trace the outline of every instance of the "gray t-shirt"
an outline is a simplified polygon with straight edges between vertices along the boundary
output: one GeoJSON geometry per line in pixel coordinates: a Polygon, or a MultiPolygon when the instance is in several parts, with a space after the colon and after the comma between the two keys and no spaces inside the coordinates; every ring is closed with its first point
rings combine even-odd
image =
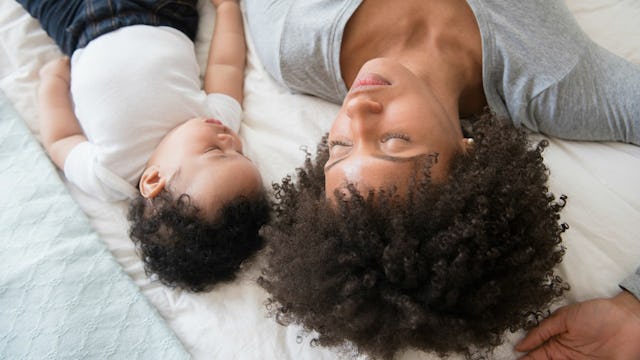
{"type": "MultiPolygon", "coordinates": [[[[640,145],[640,67],[610,53],[593,42],[580,28],[561,0],[520,1],[490,0],[467,0],[476,17],[482,38],[484,90],[490,107],[497,115],[509,119],[517,126],[522,126],[536,132],[567,139],[581,140],[622,141],[640,145]]],[[[363,0],[245,0],[249,24],[257,51],[267,70],[277,80],[295,92],[306,93],[340,104],[346,94],[347,89],[341,76],[339,59],[343,32],[348,20],[363,0]]]]}
{"type": "Polygon", "coordinates": [[[620,286],[633,294],[640,300],[640,266],[634,274],[629,275],[628,277],[624,279],[620,286]]]}
{"type": "Polygon", "coordinates": [[[248,23],[257,52],[267,71],[279,82],[295,92],[313,95],[341,105],[348,90],[341,76],[340,61],[340,50],[344,29],[348,21],[363,0],[250,0],[245,2],[248,23]]]}

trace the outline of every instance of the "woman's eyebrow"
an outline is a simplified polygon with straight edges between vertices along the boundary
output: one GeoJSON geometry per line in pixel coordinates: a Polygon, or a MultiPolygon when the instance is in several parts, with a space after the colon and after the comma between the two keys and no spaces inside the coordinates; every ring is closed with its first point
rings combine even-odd
{"type": "MultiPolygon", "coordinates": [[[[379,159],[396,163],[402,163],[412,161],[416,159],[416,158],[420,158],[424,156],[424,154],[421,154],[404,157],[399,156],[395,156],[384,154],[374,154],[373,157],[379,159]]],[[[325,165],[325,173],[331,169],[334,166],[346,158],[346,156],[335,161],[328,165],[325,165]]]]}

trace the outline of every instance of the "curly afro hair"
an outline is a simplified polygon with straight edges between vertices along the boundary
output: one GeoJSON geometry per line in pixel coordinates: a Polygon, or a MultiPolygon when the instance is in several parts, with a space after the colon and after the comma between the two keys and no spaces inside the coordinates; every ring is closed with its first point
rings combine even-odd
{"type": "Polygon", "coordinates": [[[224,205],[218,212],[214,221],[205,221],[199,215],[199,210],[186,193],[174,198],[169,191],[164,190],[152,200],[140,196],[133,201],[129,208],[128,218],[131,223],[129,233],[141,256],[147,275],[156,274],[160,282],[171,287],[180,287],[196,292],[208,290],[216,283],[233,280],[242,262],[258,251],[263,245],[263,240],[258,231],[269,219],[270,205],[264,193],[252,198],[240,197],[224,205]]]}
{"type": "Polygon", "coordinates": [[[441,356],[459,352],[467,357],[486,356],[503,341],[504,331],[530,327],[549,314],[548,307],[569,287],[553,270],[564,254],[560,235],[568,226],[559,222],[559,213],[567,198],[554,199],[547,186],[548,170],[543,163],[542,152],[546,142],[532,146],[523,132],[487,113],[473,124],[474,149],[466,154],[459,154],[450,162],[448,179],[441,183],[430,183],[429,169],[438,156],[428,156],[421,176],[417,176],[409,193],[401,197],[392,190],[380,190],[361,195],[352,184],[347,186],[347,196],[336,191],[337,201],[326,200],[323,164],[329,159],[326,136],[318,147],[315,163],[308,152],[304,165],[296,170],[297,180],[287,177],[275,185],[274,221],[264,229],[268,259],[258,283],[271,294],[267,306],[280,324],[296,323],[318,334],[311,342],[326,346],[355,346],[358,352],[379,358],[392,358],[396,351],[408,348],[438,352],[441,356]]]}

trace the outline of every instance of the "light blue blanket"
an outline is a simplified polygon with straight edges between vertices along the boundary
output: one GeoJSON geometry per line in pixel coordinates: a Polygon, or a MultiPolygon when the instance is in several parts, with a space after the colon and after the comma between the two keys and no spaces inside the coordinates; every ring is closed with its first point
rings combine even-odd
{"type": "Polygon", "coordinates": [[[49,159],[4,95],[0,91],[0,359],[186,359],[190,357],[165,322],[114,259],[102,241],[92,229],[85,215],[70,196],[49,159]]]}

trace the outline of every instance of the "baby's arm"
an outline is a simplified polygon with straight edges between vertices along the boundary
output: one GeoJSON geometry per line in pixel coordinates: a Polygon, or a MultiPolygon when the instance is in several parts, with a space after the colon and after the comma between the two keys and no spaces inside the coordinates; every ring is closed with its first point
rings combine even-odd
{"type": "Polygon", "coordinates": [[[216,16],[214,30],[210,48],[208,62],[205,74],[204,88],[207,93],[222,93],[233,97],[242,105],[243,95],[244,71],[246,59],[246,48],[242,17],[238,0],[210,0],[216,8],[216,16]]]}
{"type": "Polygon", "coordinates": [[[59,58],[46,64],[40,71],[41,80],[39,90],[39,100],[40,130],[44,147],[52,160],[60,169],[64,169],[64,162],[71,149],[82,142],[87,140],[74,113],[70,92],[70,70],[68,58],[59,58]]]}

